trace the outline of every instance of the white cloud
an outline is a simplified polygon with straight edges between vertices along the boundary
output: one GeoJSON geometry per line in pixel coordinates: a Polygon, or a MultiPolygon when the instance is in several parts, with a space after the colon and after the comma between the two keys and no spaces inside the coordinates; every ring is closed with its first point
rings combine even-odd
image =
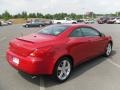
{"type": "Polygon", "coordinates": [[[14,14],[17,13],[19,13],[23,11],[32,12],[50,13],[57,13],[62,12],[73,13],[71,12],[76,13],[83,13],[89,11],[93,11],[97,13],[108,13],[115,12],[120,10],[120,0],[100,0],[102,1],[98,0],[0,0],[0,13],[2,13],[6,10],[7,10],[14,14]]]}

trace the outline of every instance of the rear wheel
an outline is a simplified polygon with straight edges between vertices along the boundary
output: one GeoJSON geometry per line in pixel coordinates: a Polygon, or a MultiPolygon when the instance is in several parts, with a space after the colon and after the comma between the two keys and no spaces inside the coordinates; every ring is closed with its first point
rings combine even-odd
{"type": "Polygon", "coordinates": [[[72,24],[78,24],[76,22],[72,22],[72,24]]]}
{"type": "Polygon", "coordinates": [[[104,55],[108,57],[108,55],[109,57],[112,51],[112,43],[108,43],[107,47],[106,48],[105,54],[104,55]]]}
{"type": "Polygon", "coordinates": [[[41,23],[39,26],[40,27],[42,27],[41,23]]]}
{"type": "Polygon", "coordinates": [[[61,24],[61,22],[57,22],[57,24],[61,24]]]}
{"type": "Polygon", "coordinates": [[[29,25],[25,25],[26,28],[29,28],[29,25]]]}
{"type": "Polygon", "coordinates": [[[67,57],[64,57],[60,59],[56,64],[54,71],[54,75],[53,75],[55,80],[56,80],[61,83],[65,81],[69,78],[70,74],[71,74],[72,66],[71,60],[67,57]]]}

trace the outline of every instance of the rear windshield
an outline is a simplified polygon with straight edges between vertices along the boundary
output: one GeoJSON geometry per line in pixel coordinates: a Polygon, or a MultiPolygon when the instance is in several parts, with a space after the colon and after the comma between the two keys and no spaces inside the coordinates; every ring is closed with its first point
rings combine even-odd
{"type": "Polygon", "coordinates": [[[53,26],[49,26],[42,29],[37,33],[40,34],[52,35],[56,36],[60,34],[66,30],[69,26],[61,25],[51,25],[53,26]]]}

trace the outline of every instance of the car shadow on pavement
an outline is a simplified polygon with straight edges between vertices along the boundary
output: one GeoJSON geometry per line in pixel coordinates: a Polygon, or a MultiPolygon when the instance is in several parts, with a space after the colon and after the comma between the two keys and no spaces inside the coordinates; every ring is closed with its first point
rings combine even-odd
{"type": "Polygon", "coordinates": [[[35,77],[22,72],[18,71],[19,74],[26,80],[30,82],[39,86],[40,86],[40,77],[38,76],[35,77]]]}
{"type": "MultiPolygon", "coordinates": [[[[101,56],[98,57],[93,59],[82,64],[81,64],[73,69],[71,76],[66,82],[63,83],[65,83],[69,82],[73,80],[83,74],[87,71],[98,65],[103,62],[107,60],[107,57],[101,56]]],[[[43,77],[44,79],[45,86],[46,88],[50,87],[60,85],[62,84],[56,82],[49,76],[45,76],[43,77]]],[[[109,58],[113,57],[116,53],[115,49],[111,54],[111,56],[109,58]]]]}

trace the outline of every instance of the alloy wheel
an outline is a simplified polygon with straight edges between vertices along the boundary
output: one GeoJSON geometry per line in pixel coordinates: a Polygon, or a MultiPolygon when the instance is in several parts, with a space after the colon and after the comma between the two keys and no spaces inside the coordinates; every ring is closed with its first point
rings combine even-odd
{"type": "Polygon", "coordinates": [[[62,60],[58,66],[57,71],[57,77],[61,80],[65,80],[69,75],[71,71],[71,65],[69,61],[67,60],[63,60],[63,62],[62,60]]]}
{"type": "Polygon", "coordinates": [[[111,43],[109,43],[106,49],[106,54],[108,57],[111,53],[112,49],[112,47],[111,43]]]}

